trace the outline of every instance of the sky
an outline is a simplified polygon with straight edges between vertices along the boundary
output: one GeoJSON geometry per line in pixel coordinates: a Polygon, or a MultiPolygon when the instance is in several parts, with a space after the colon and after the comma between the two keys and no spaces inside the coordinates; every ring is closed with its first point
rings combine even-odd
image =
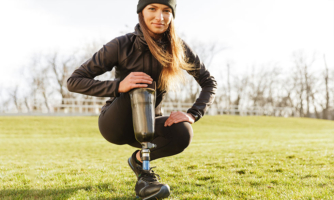
{"type": "MultiPolygon", "coordinates": [[[[232,73],[239,73],[250,72],[253,66],[259,66],[272,62],[278,63],[283,69],[289,70],[293,66],[292,59],[292,52],[302,50],[308,55],[316,54],[316,61],[313,69],[319,69],[324,67],[322,56],[326,55],[328,67],[334,68],[334,0],[199,0],[178,0],[175,21],[178,33],[184,35],[190,41],[196,40],[205,43],[216,43],[226,48],[216,55],[210,67],[214,74],[226,66],[227,61],[232,63],[232,73]]],[[[23,84],[21,73],[23,69],[31,60],[32,54],[58,51],[64,54],[71,54],[75,50],[92,41],[98,41],[105,44],[125,31],[131,33],[138,22],[136,10],[137,0],[21,0],[2,0],[0,4],[0,20],[1,24],[0,51],[2,65],[0,65],[0,89],[12,88],[16,84],[23,84]]]]}

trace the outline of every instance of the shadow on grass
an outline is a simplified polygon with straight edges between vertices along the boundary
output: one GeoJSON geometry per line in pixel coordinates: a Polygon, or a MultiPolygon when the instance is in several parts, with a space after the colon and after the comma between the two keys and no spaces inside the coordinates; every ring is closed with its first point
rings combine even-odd
{"type": "Polygon", "coordinates": [[[114,197],[99,197],[98,193],[103,193],[108,192],[112,194],[117,191],[114,187],[113,189],[112,184],[103,183],[105,184],[100,184],[92,186],[82,186],[60,189],[28,189],[30,188],[24,189],[8,189],[0,190],[0,195],[1,199],[7,200],[18,199],[53,199],[51,200],[58,199],[67,199],[73,196],[74,194],[82,192],[84,194],[77,194],[81,196],[79,197],[85,196],[90,198],[88,199],[101,200],[120,200],[137,199],[134,194],[130,196],[117,193],[114,197]]]}

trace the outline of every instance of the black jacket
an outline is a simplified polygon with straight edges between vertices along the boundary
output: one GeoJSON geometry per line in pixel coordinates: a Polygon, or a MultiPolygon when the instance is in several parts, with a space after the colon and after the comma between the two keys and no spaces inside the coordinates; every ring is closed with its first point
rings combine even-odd
{"type": "MultiPolygon", "coordinates": [[[[72,74],[67,81],[67,86],[69,91],[99,97],[112,97],[106,102],[109,104],[120,95],[118,91],[119,84],[126,76],[132,72],[144,72],[149,75],[158,84],[159,75],[162,69],[162,66],[151,53],[145,40],[145,39],[138,23],[135,28],[135,32],[118,37],[112,40],[105,45],[88,60],[77,69],[72,74]],[[104,81],[94,80],[95,77],[113,69],[113,67],[116,67],[116,80],[104,81]]],[[[185,42],[186,54],[190,62],[194,63],[195,68],[191,71],[186,71],[196,79],[202,90],[198,98],[191,108],[186,112],[196,114],[201,118],[205,113],[209,105],[213,102],[217,88],[216,80],[210,74],[198,57],[185,42]]],[[[156,108],[155,112],[156,116],[162,116],[161,103],[166,92],[164,91],[157,90],[156,108]]]]}

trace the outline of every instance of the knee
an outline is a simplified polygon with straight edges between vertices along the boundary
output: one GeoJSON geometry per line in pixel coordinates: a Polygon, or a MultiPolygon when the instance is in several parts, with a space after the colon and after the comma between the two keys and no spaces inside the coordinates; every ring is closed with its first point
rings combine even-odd
{"type": "Polygon", "coordinates": [[[109,142],[117,145],[122,145],[130,143],[122,137],[118,137],[117,135],[113,135],[113,133],[107,135],[102,133],[101,131],[102,136],[109,142]]]}
{"type": "Polygon", "coordinates": [[[173,131],[175,152],[176,151],[179,153],[185,150],[190,144],[192,140],[193,134],[193,130],[191,125],[187,122],[181,122],[170,126],[174,129],[173,131]]]}
{"type": "Polygon", "coordinates": [[[107,126],[103,123],[100,122],[99,124],[99,128],[101,135],[109,142],[118,145],[128,144],[128,143],[132,141],[129,141],[129,137],[126,137],[127,133],[126,135],[125,132],[127,130],[122,130],[118,127],[117,126],[113,127],[107,126]]]}
{"type": "Polygon", "coordinates": [[[100,129],[100,132],[103,137],[109,142],[114,144],[119,145],[127,144],[126,140],[121,136],[123,135],[115,133],[112,131],[105,131],[100,129]]]}

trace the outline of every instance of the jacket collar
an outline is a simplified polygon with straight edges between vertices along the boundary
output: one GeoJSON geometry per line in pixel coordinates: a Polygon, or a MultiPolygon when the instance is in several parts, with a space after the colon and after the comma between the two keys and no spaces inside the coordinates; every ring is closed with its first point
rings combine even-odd
{"type": "Polygon", "coordinates": [[[139,24],[139,23],[135,26],[135,30],[134,34],[138,37],[136,37],[136,41],[135,41],[139,50],[149,50],[147,43],[144,37],[143,33],[139,24]]]}
{"type": "MultiPolygon", "coordinates": [[[[149,50],[149,48],[142,31],[139,23],[135,26],[135,30],[134,35],[136,35],[136,44],[140,51],[141,50],[149,50]]],[[[158,45],[163,47],[165,49],[168,44],[168,41],[166,36],[164,36],[161,40],[157,41],[158,45]]]]}

